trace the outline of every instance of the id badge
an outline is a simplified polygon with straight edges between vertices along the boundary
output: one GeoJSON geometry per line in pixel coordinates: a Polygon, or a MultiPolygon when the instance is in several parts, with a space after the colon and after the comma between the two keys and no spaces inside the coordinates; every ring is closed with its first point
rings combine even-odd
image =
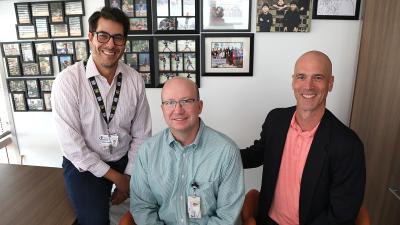
{"type": "Polygon", "coordinates": [[[113,148],[114,146],[114,148],[118,146],[119,141],[118,140],[118,136],[117,134],[113,134],[111,135],[110,136],[110,141],[113,148]]]}
{"type": "Polygon", "coordinates": [[[100,135],[99,138],[99,143],[102,147],[104,150],[108,150],[109,149],[111,145],[110,136],[108,135],[100,135]]]}
{"type": "Polygon", "coordinates": [[[200,219],[201,217],[200,201],[200,197],[198,196],[188,196],[188,212],[189,218],[194,219],[200,219]]]}

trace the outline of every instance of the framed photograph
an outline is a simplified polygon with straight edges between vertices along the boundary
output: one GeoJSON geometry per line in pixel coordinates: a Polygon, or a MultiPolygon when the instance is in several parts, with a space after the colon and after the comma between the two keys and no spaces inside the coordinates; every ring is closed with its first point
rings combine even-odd
{"type": "Polygon", "coordinates": [[[153,4],[153,19],[154,23],[153,32],[160,34],[194,34],[199,33],[199,15],[198,0],[157,0],[155,4],[153,4]]]}
{"type": "Polygon", "coordinates": [[[74,46],[73,41],[54,41],[55,48],[57,56],[58,55],[63,55],[70,54],[70,55],[74,54],[74,46]]]}
{"type": "MultiPolygon", "coordinates": [[[[165,82],[175,76],[183,76],[192,79],[200,88],[200,45],[198,36],[182,36],[178,37],[168,36],[157,36],[155,39],[155,53],[156,57],[155,64],[155,87],[162,87],[165,82]]],[[[140,62],[140,55],[139,60],[140,62]]]]}
{"type": "Polygon", "coordinates": [[[51,32],[51,36],[52,38],[65,37],[69,37],[68,26],[67,24],[51,24],[50,27],[51,32]]]}
{"type": "Polygon", "coordinates": [[[62,23],[66,22],[64,20],[65,13],[64,15],[64,6],[63,2],[59,1],[61,2],[50,2],[50,22],[53,23],[62,23]]]}
{"type": "Polygon", "coordinates": [[[105,6],[107,6],[120,9],[122,10],[121,4],[121,0],[105,0],[105,6]]]}
{"type": "Polygon", "coordinates": [[[202,31],[217,31],[240,32],[246,31],[248,32],[252,29],[250,24],[251,20],[251,0],[232,0],[228,1],[224,0],[203,0],[201,5],[202,11],[202,31]]]}
{"type": "Polygon", "coordinates": [[[89,53],[89,47],[88,40],[75,40],[74,42],[75,62],[78,61],[84,60],[88,59],[89,53]]]}
{"type": "Polygon", "coordinates": [[[85,15],[84,4],[83,0],[74,0],[70,1],[69,0],[65,1],[65,13],[67,16],[76,15],[81,15],[81,16],[85,15]]]}
{"type": "Polygon", "coordinates": [[[39,98],[40,96],[39,86],[38,83],[37,79],[27,79],[26,81],[25,79],[26,85],[26,90],[28,99],[29,98],[39,98]]]}
{"type": "Polygon", "coordinates": [[[125,63],[129,66],[133,68],[137,71],[138,71],[138,54],[136,53],[125,53],[125,63]]]}
{"type": "Polygon", "coordinates": [[[20,47],[19,43],[2,43],[2,52],[3,56],[21,56],[20,47]]]}
{"type": "Polygon", "coordinates": [[[133,17],[135,16],[134,11],[135,13],[134,9],[135,7],[134,0],[122,0],[121,9],[128,17],[133,17]]]}
{"type": "Polygon", "coordinates": [[[48,21],[48,17],[36,17],[34,18],[36,29],[36,36],[38,39],[43,38],[50,38],[49,25],[48,21]]]}
{"type": "Polygon", "coordinates": [[[43,103],[43,99],[39,98],[27,98],[27,103],[29,112],[30,111],[43,111],[44,109],[43,103]]]}
{"type": "Polygon", "coordinates": [[[38,56],[39,67],[40,71],[40,75],[45,76],[53,75],[52,57],[50,56],[38,56]]]}
{"type": "Polygon", "coordinates": [[[11,93],[12,100],[14,109],[14,111],[27,111],[27,106],[26,101],[25,92],[14,92],[16,93],[11,93]]]}
{"type": "Polygon", "coordinates": [[[68,17],[69,37],[82,37],[83,35],[82,19],[81,16],[72,16],[68,17]]]}
{"type": "Polygon", "coordinates": [[[15,12],[17,19],[17,24],[32,24],[31,15],[30,4],[28,3],[14,3],[15,8],[15,12]]]}
{"type": "Polygon", "coordinates": [[[73,55],[60,55],[58,56],[59,62],[59,70],[60,72],[69,66],[73,64],[73,55]]]}
{"type": "Polygon", "coordinates": [[[36,55],[53,55],[53,45],[51,41],[44,41],[40,42],[33,42],[35,43],[35,47],[36,55]]]}
{"type": "Polygon", "coordinates": [[[32,42],[21,42],[20,44],[21,48],[22,58],[22,62],[34,62],[35,57],[34,53],[33,44],[32,42]]]}
{"type": "Polygon", "coordinates": [[[154,66],[153,41],[153,37],[149,36],[129,36],[127,43],[125,57],[125,63],[126,63],[137,70],[144,80],[145,84],[147,88],[153,88],[155,83],[154,80],[154,66]],[[129,46],[127,45],[129,40],[129,46]]]}
{"type": "Polygon", "coordinates": [[[40,75],[38,63],[22,63],[22,68],[24,77],[25,76],[36,76],[40,75]]]}
{"type": "Polygon", "coordinates": [[[34,25],[16,25],[17,31],[17,35],[18,39],[34,39],[36,38],[36,34],[35,27],[34,25]]]}
{"type": "Polygon", "coordinates": [[[21,70],[21,66],[20,57],[6,57],[6,64],[8,75],[8,77],[13,77],[22,76],[21,70]]]}
{"type": "Polygon", "coordinates": [[[34,17],[48,17],[50,15],[49,8],[49,4],[46,2],[42,2],[38,3],[31,3],[31,9],[33,18],[34,17]]]}
{"type": "Polygon", "coordinates": [[[237,33],[222,33],[220,34],[202,34],[202,48],[203,46],[202,57],[203,66],[202,73],[203,76],[253,76],[253,60],[254,38],[254,34],[252,33],[243,34],[237,33]]]}
{"type": "Polygon", "coordinates": [[[360,6],[361,0],[337,0],[333,1],[329,0],[313,0],[313,19],[326,19],[349,20],[358,20],[359,16],[360,6]]]}
{"type": "Polygon", "coordinates": [[[9,79],[7,80],[8,84],[8,89],[10,93],[19,92],[24,92],[26,91],[26,87],[25,82],[23,79],[9,79]]]}
{"type": "Polygon", "coordinates": [[[53,83],[54,81],[54,79],[40,79],[40,90],[43,92],[51,92],[53,83]]]}
{"type": "Polygon", "coordinates": [[[42,98],[44,102],[44,110],[47,111],[52,111],[51,98],[51,92],[43,92],[42,90],[42,98]]]}

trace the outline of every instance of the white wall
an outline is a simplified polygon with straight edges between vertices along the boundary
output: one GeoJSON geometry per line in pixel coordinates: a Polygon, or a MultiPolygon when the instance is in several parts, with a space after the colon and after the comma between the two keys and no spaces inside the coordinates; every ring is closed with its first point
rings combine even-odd
{"type": "MultiPolygon", "coordinates": [[[[254,77],[202,77],[200,93],[204,103],[202,117],[206,124],[229,135],[241,147],[245,147],[251,144],[255,138],[259,137],[261,126],[267,113],[273,108],[292,106],[295,102],[291,88],[291,75],[295,60],[306,51],[315,49],[323,51],[331,57],[335,79],[334,88],[328,99],[328,108],[335,113],[342,122],[348,124],[350,113],[356,71],[361,25],[361,21],[321,20],[312,20],[311,33],[255,33],[254,77]]],[[[21,154],[25,155],[24,164],[60,167],[61,163],[61,154],[55,134],[55,130],[52,120],[51,113],[45,112],[30,113],[16,112],[14,118],[21,154]]],[[[12,1],[0,1],[1,41],[16,41],[14,7],[12,1]]],[[[160,106],[160,89],[148,89],[147,93],[153,120],[153,132],[155,133],[166,127],[163,120],[160,106]]],[[[246,188],[260,187],[261,179],[261,168],[246,171],[246,188]]],[[[101,7],[98,0],[85,0],[86,15],[90,15],[94,10],[101,7]]],[[[256,7],[253,0],[253,15],[255,15],[256,7]]],[[[253,17],[252,26],[255,32],[255,21],[253,17]]],[[[87,34],[87,25],[84,21],[85,34],[87,34]]],[[[87,22],[87,17],[82,20],[87,22]]]]}

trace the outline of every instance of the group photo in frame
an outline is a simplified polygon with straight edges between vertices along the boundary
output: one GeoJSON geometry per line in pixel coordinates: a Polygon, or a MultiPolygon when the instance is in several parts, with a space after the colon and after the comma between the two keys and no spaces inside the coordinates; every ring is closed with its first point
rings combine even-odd
{"type": "Polygon", "coordinates": [[[326,19],[347,20],[358,20],[359,18],[360,6],[361,0],[313,0],[313,19],[326,19]]]}
{"type": "Polygon", "coordinates": [[[52,41],[36,41],[35,43],[34,41],[35,47],[36,56],[37,55],[53,55],[53,45],[52,41]]]}
{"type": "Polygon", "coordinates": [[[198,0],[157,0],[153,5],[153,22],[154,20],[153,32],[157,34],[194,34],[199,33],[199,15],[198,0]]]}
{"type": "Polygon", "coordinates": [[[257,0],[257,15],[256,31],[259,32],[309,32],[311,26],[312,8],[311,0],[300,0],[296,1],[292,0],[257,0]]]}
{"type": "Polygon", "coordinates": [[[31,111],[44,111],[43,100],[42,98],[27,98],[27,102],[28,110],[31,111]]]}
{"type": "Polygon", "coordinates": [[[9,93],[20,92],[25,92],[26,90],[26,85],[24,79],[7,79],[8,89],[9,93]]]}
{"type": "Polygon", "coordinates": [[[131,34],[150,34],[152,30],[151,11],[151,0],[105,0],[105,6],[107,6],[120,9],[127,15],[129,19],[130,27],[128,33],[131,34]]]}
{"type": "Polygon", "coordinates": [[[30,4],[28,3],[15,3],[14,5],[15,9],[15,13],[17,20],[17,24],[21,25],[22,24],[32,24],[32,20],[30,4]]]}
{"type": "Polygon", "coordinates": [[[64,55],[68,54],[73,55],[74,53],[74,44],[72,40],[56,40],[55,42],[54,40],[54,45],[55,53],[58,55],[64,55]]]}
{"type": "Polygon", "coordinates": [[[219,34],[202,34],[202,45],[203,49],[202,54],[202,76],[252,76],[253,74],[254,37],[254,33],[221,33],[219,34]]]}
{"type": "Polygon", "coordinates": [[[249,32],[251,29],[251,0],[232,0],[228,1],[224,0],[201,0],[202,16],[202,31],[215,31],[238,32],[249,32]]]}

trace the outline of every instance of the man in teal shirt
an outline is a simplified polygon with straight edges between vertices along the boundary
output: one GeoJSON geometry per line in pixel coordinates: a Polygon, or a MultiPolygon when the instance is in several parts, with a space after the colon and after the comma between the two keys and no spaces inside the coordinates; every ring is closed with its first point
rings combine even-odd
{"type": "Polygon", "coordinates": [[[137,225],[186,224],[210,225],[215,224],[232,225],[237,222],[244,199],[244,178],[240,154],[237,145],[225,135],[207,127],[199,117],[204,103],[199,99],[199,92],[196,84],[189,79],[181,77],[176,77],[166,82],[162,90],[162,109],[165,120],[169,128],[165,129],[142,144],[138,151],[131,180],[131,212],[137,225]]]}

